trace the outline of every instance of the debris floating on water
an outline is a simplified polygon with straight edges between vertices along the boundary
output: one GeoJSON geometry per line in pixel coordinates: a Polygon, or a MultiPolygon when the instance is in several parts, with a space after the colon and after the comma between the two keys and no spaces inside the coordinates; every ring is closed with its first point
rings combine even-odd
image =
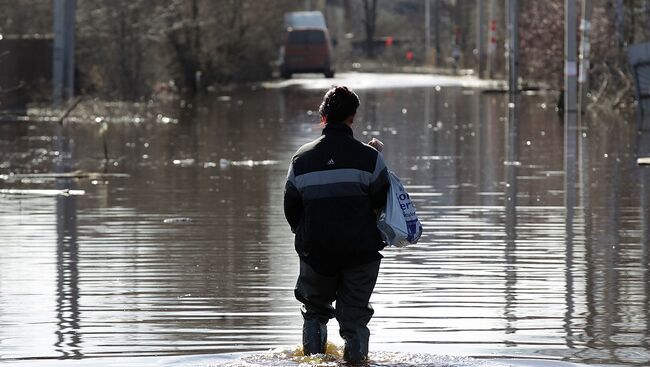
{"type": "Polygon", "coordinates": [[[25,179],[54,180],[59,179],[99,179],[112,177],[117,178],[126,178],[131,176],[125,173],[103,173],[91,172],[75,171],[73,172],[51,173],[32,173],[24,174],[12,173],[8,175],[1,175],[0,179],[8,181],[17,181],[25,179]]]}
{"type": "MultiPolygon", "coordinates": [[[[277,160],[261,160],[257,161],[253,160],[248,160],[232,161],[227,159],[221,158],[219,161],[220,168],[226,168],[230,166],[236,166],[251,167],[258,166],[275,165],[281,162],[277,160]]],[[[204,167],[212,167],[212,165],[207,165],[209,166],[204,165],[204,167]]]]}
{"type": "Polygon", "coordinates": [[[191,158],[188,158],[184,159],[175,159],[171,162],[175,165],[181,166],[182,167],[191,166],[195,163],[195,159],[191,158]]]}
{"type": "Polygon", "coordinates": [[[156,117],[156,122],[164,124],[176,124],[178,123],[178,119],[167,116],[161,115],[163,114],[158,114],[156,117]]]}
{"type": "Polygon", "coordinates": [[[48,196],[78,196],[85,195],[85,190],[77,190],[65,189],[61,190],[57,189],[0,189],[0,194],[5,195],[25,195],[48,196]]]}
{"type": "Polygon", "coordinates": [[[180,217],[176,218],[168,218],[163,220],[163,223],[168,224],[187,223],[193,222],[192,221],[192,219],[187,217],[180,217]]]}

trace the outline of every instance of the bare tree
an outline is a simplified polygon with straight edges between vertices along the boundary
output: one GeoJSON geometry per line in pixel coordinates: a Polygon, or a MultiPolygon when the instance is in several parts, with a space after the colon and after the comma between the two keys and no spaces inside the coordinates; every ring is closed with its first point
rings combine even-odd
{"type": "Polygon", "coordinates": [[[108,2],[97,0],[89,0],[78,3],[76,32],[77,44],[76,53],[79,82],[86,92],[96,92],[114,98],[136,100],[150,92],[152,82],[155,78],[155,68],[151,68],[152,55],[159,41],[156,35],[156,20],[150,16],[155,9],[148,0],[119,0],[108,2]]]}
{"type": "MultiPolygon", "coordinates": [[[[202,70],[201,60],[205,59],[202,54],[201,41],[201,30],[199,16],[199,7],[198,0],[191,0],[189,8],[189,15],[187,13],[184,1],[177,0],[172,2],[163,16],[166,22],[163,32],[173,54],[172,58],[178,66],[178,73],[172,72],[176,80],[178,85],[192,92],[196,92],[200,86],[200,77],[202,70]]],[[[172,71],[176,68],[172,67],[172,71]]]]}
{"type": "Polygon", "coordinates": [[[198,74],[203,85],[227,83],[249,80],[257,80],[269,77],[272,70],[272,60],[276,59],[282,36],[282,21],[284,12],[296,9],[301,3],[296,0],[281,0],[270,2],[247,0],[226,0],[220,1],[192,0],[189,9],[187,5],[188,0],[177,0],[168,8],[166,20],[167,25],[165,31],[172,57],[170,69],[175,79],[182,88],[192,91],[201,86],[196,83],[198,74]]]}
{"type": "Polygon", "coordinates": [[[3,14],[0,18],[0,34],[9,35],[19,35],[50,34],[52,31],[52,24],[53,20],[51,7],[52,5],[50,1],[34,0],[23,0],[19,1],[11,0],[0,0],[0,14],[3,14]]]}

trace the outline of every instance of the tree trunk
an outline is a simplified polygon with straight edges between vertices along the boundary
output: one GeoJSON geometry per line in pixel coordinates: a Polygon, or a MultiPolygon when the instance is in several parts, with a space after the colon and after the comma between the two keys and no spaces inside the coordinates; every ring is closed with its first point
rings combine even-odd
{"type": "Polygon", "coordinates": [[[374,40],[376,24],[377,0],[363,0],[364,10],[365,17],[364,22],[366,34],[366,53],[368,58],[374,58],[374,40]]]}
{"type": "Polygon", "coordinates": [[[625,40],[625,9],[624,0],[616,0],[615,3],[616,22],[617,38],[619,49],[623,48],[625,40]]]}
{"type": "Polygon", "coordinates": [[[645,0],[644,7],[644,27],[643,25],[644,33],[643,35],[645,39],[646,39],[650,38],[650,0],[645,0]]]}
{"type": "Polygon", "coordinates": [[[345,24],[345,29],[348,30],[352,28],[353,22],[357,21],[355,17],[354,18],[354,13],[352,4],[350,0],[342,0],[344,12],[345,24]]]}
{"type": "Polygon", "coordinates": [[[628,0],[626,6],[625,6],[629,14],[629,21],[627,27],[626,41],[627,45],[633,44],[635,42],[636,26],[636,16],[634,6],[636,1],[632,0],[628,0]]]}

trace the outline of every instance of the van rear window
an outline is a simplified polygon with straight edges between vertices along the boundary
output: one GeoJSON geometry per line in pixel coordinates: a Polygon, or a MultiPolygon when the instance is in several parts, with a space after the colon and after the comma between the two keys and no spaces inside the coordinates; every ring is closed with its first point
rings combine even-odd
{"type": "Polygon", "coordinates": [[[325,37],[323,31],[311,30],[306,31],[293,31],[289,33],[288,43],[293,44],[300,44],[304,45],[309,44],[325,44],[325,37]]]}

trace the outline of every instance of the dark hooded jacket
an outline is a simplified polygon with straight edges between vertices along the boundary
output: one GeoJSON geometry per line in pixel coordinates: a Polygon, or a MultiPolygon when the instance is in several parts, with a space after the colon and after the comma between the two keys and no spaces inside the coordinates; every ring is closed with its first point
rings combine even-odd
{"type": "Polygon", "coordinates": [[[372,147],[354,139],[351,128],[342,123],[328,123],[319,138],[301,147],[292,158],[285,187],[284,200],[284,209],[286,218],[295,234],[295,248],[299,256],[320,274],[332,274],[343,268],[362,264],[381,259],[379,251],[385,246],[376,225],[377,211],[385,206],[389,183],[387,169],[381,154],[372,147]]]}

